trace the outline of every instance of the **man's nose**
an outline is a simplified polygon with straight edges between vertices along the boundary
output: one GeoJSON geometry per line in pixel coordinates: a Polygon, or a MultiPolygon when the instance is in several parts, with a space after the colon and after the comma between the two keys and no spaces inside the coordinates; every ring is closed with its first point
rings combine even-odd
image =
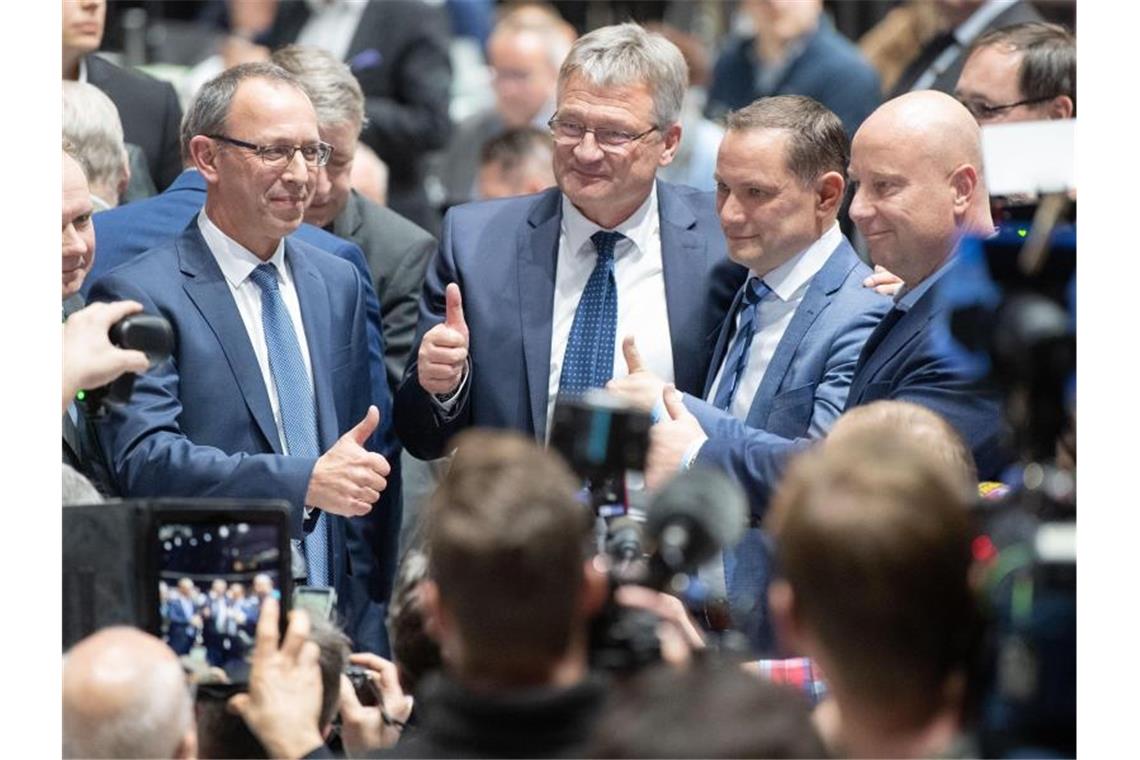
{"type": "Polygon", "coordinates": [[[594,132],[588,131],[583,136],[573,150],[575,157],[580,161],[586,163],[600,161],[605,155],[595,137],[594,132]]]}

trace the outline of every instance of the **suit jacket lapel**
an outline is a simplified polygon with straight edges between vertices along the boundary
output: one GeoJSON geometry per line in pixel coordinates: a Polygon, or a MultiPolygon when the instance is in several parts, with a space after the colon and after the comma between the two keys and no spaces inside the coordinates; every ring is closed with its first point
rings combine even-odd
{"type": "Polygon", "coordinates": [[[227,283],[198,229],[196,223],[192,221],[177,243],[181,271],[186,277],[183,287],[213,332],[237,381],[248,409],[274,453],[281,454],[282,449],[263,377],[243,322],[227,283]]]}
{"type": "Polygon", "coordinates": [[[550,357],[551,350],[553,301],[561,221],[561,194],[556,188],[547,192],[536,201],[526,225],[519,234],[517,262],[524,362],[529,395],[532,429],[539,440],[544,440],[547,426],[546,413],[549,397],[550,357]]]}
{"type": "MultiPolygon", "coordinates": [[[[855,403],[866,387],[880,370],[904,347],[910,342],[922,336],[934,314],[932,292],[928,292],[909,310],[903,314],[873,350],[857,368],[853,378],[848,397],[848,407],[855,403]]],[[[875,337],[873,332],[868,341],[875,337]]]]}
{"type": "Polygon", "coordinates": [[[344,239],[351,239],[363,223],[363,216],[360,211],[360,201],[355,191],[352,191],[344,210],[333,220],[333,234],[344,239]]]}
{"type": "Polygon", "coordinates": [[[779,342],[762,378],[747,417],[748,425],[764,428],[773,401],[781,387],[792,361],[804,338],[818,317],[831,302],[856,261],[854,252],[844,238],[812,279],[802,301],[798,307],[779,342]]]}
{"type": "Polygon", "coordinates": [[[665,183],[657,182],[663,272],[667,312],[672,348],[675,385],[679,388],[695,389],[701,386],[700,370],[707,358],[706,336],[701,331],[704,294],[693,294],[694,284],[705,282],[707,247],[706,240],[695,230],[696,218],[688,207],[676,197],[674,191],[665,183]]]}
{"type": "Polygon", "coordinates": [[[328,291],[318,272],[292,242],[286,239],[286,256],[291,267],[300,307],[312,368],[320,450],[324,451],[331,447],[338,437],[338,422],[331,384],[331,365],[332,333],[330,320],[331,308],[328,291]]]}

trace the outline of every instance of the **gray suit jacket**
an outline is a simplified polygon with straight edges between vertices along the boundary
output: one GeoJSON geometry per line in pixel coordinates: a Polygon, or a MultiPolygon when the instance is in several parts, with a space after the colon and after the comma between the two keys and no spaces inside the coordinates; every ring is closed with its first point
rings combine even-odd
{"type": "Polygon", "coordinates": [[[398,388],[411,350],[418,317],[418,301],[427,266],[437,247],[437,241],[431,234],[402,216],[361,196],[354,189],[345,208],[332,223],[332,233],[356,243],[363,251],[374,280],[374,286],[379,299],[385,346],[385,361],[390,388],[398,388]]]}

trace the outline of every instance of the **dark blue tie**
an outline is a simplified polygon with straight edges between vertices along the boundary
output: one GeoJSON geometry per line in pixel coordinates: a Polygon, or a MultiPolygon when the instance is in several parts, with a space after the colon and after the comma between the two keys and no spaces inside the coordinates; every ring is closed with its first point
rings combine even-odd
{"type": "Polygon", "coordinates": [[[760,278],[750,277],[746,283],[740,309],[740,317],[735,336],[726,357],[720,383],[714,396],[713,403],[717,408],[727,411],[731,404],[736,388],[747,365],[749,348],[755,333],[759,303],[771,291],[760,278]]]}
{"type": "MultiPolygon", "coordinates": [[[[275,384],[286,442],[290,456],[320,457],[314,397],[294,327],[279,290],[276,268],[273,264],[262,264],[254,269],[249,278],[262,290],[262,319],[271,371],[275,384]]],[[[328,519],[319,511],[316,525],[303,539],[309,585],[325,587],[330,586],[329,565],[328,519]]]]}
{"type": "Polygon", "coordinates": [[[590,237],[597,251],[597,261],[583,291],[575,313],[566,349],[559,385],[559,393],[580,393],[589,388],[603,387],[612,376],[617,316],[617,292],[613,269],[615,244],[625,236],[617,232],[599,231],[590,237]]]}

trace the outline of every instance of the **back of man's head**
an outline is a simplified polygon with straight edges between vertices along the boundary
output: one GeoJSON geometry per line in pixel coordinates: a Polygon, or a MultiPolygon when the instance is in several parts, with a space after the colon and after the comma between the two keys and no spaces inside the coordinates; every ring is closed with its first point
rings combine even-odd
{"type": "MultiPolygon", "coordinates": [[[[197,706],[199,757],[224,759],[253,758],[268,758],[269,754],[241,717],[228,709],[226,699],[213,696],[202,686],[197,706]]],[[[328,730],[338,711],[341,676],[348,661],[350,641],[336,625],[322,618],[311,617],[309,639],[318,644],[322,686],[322,695],[319,726],[322,733],[328,730]]]]}
{"type": "Polygon", "coordinates": [[[412,694],[420,680],[429,673],[438,670],[441,665],[439,646],[427,633],[423,606],[420,597],[421,582],[427,577],[427,556],[417,549],[410,549],[401,561],[388,612],[387,622],[394,663],[397,667],[401,687],[406,694],[412,694]]]}
{"type": "Polygon", "coordinates": [[[777,563],[783,580],[772,589],[773,607],[808,653],[819,661],[840,701],[853,700],[899,730],[919,727],[950,703],[966,669],[976,633],[977,608],[968,580],[972,536],[960,477],[945,461],[904,438],[854,435],[798,458],[791,466],[773,502],[768,519],[777,544],[777,563]]]}
{"type": "Polygon", "coordinates": [[[911,402],[895,400],[881,400],[869,404],[861,405],[847,411],[839,418],[826,439],[829,446],[849,447],[858,445],[857,440],[872,440],[894,437],[926,451],[946,464],[946,473],[957,480],[966,499],[971,500],[977,497],[978,475],[972,452],[958,433],[943,417],[927,408],[911,402]]]}
{"type": "Polygon", "coordinates": [[[83,82],[63,81],[63,137],[74,146],[75,155],[83,168],[92,192],[110,206],[116,205],[129,180],[129,161],[124,142],[123,129],[117,108],[107,95],[94,86],[83,82]]]}
{"type": "Polygon", "coordinates": [[[613,695],[613,702],[596,728],[593,745],[587,756],[603,758],[655,757],[666,758],[817,758],[826,756],[826,748],[812,724],[810,709],[803,697],[788,687],[775,685],[743,672],[735,665],[709,658],[696,661],[683,669],[661,665],[638,674],[613,695]]]}
{"type": "Polygon", "coordinates": [[[556,184],[552,166],[553,148],[549,132],[529,126],[509,129],[488,140],[482,147],[478,183],[480,198],[487,199],[523,195],[541,191],[556,184]]]}
{"type": "Polygon", "coordinates": [[[977,38],[969,49],[955,92],[981,123],[990,123],[1076,117],[1076,37],[1062,25],[1043,22],[1028,22],[992,30],[977,38]]]}
{"type": "Polygon", "coordinates": [[[115,627],[101,630],[79,642],[65,655],[63,669],[63,758],[167,758],[196,756],[196,743],[192,701],[180,663],[172,650],[156,638],[133,628],[115,627]]]}
{"type": "Polygon", "coordinates": [[[430,501],[425,522],[430,581],[438,594],[438,626],[454,627],[455,635],[441,641],[444,661],[462,677],[504,686],[541,683],[584,635],[583,582],[589,521],[586,508],[574,498],[579,484],[562,461],[516,433],[472,431],[455,438],[457,453],[447,474],[430,501]]]}

